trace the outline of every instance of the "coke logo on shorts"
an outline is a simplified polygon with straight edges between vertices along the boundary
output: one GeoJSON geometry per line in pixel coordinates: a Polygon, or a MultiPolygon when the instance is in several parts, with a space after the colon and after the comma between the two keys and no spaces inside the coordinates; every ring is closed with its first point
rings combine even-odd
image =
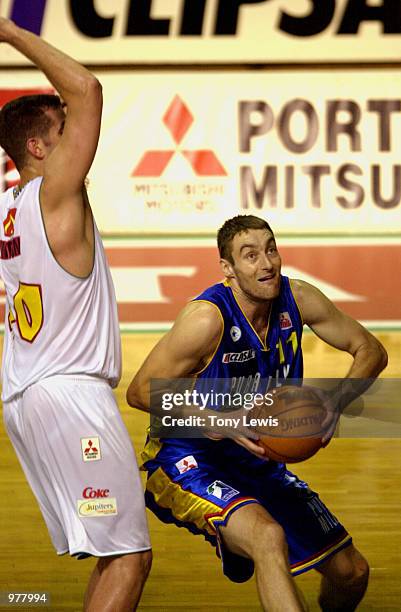
{"type": "Polygon", "coordinates": [[[91,487],[86,487],[83,491],[82,496],[86,499],[103,498],[107,498],[109,495],[109,489],[94,489],[91,487]]]}

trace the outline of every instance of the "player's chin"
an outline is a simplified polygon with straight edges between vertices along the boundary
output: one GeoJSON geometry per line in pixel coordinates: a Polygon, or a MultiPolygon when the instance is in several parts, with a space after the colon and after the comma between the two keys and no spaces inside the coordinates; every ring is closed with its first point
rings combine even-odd
{"type": "Polygon", "coordinates": [[[280,288],[280,284],[278,279],[277,281],[264,284],[259,289],[261,298],[264,299],[270,299],[268,300],[274,299],[279,296],[280,288]]]}

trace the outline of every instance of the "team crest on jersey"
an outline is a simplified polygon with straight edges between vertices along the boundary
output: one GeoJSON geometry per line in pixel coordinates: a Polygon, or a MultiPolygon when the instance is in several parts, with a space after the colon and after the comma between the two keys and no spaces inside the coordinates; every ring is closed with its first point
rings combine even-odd
{"type": "Polygon", "coordinates": [[[283,329],[289,329],[293,327],[292,322],[290,316],[288,312],[283,312],[279,314],[280,328],[283,329]]]}
{"type": "Polygon", "coordinates": [[[190,470],[198,467],[198,465],[196,459],[191,455],[185,457],[179,461],[175,463],[175,465],[178,470],[180,474],[184,473],[190,470]]]}
{"type": "Polygon", "coordinates": [[[13,208],[9,210],[6,218],[3,222],[4,234],[8,237],[12,237],[14,234],[14,227],[17,208],[13,208]]]}
{"type": "Polygon", "coordinates": [[[230,486],[221,481],[217,480],[208,486],[206,490],[208,494],[213,496],[224,501],[227,501],[239,493],[239,492],[230,486]]]}
{"type": "Polygon", "coordinates": [[[235,326],[232,326],[230,330],[230,335],[233,341],[236,342],[241,338],[242,333],[239,327],[235,326]]]}
{"type": "Polygon", "coordinates": [[[81,438],[81,444],[83,461],[87,462],[88,461],[95,461],[101,459],[100,442],[99,437],[95,436],[88,438],[81,438]]]}

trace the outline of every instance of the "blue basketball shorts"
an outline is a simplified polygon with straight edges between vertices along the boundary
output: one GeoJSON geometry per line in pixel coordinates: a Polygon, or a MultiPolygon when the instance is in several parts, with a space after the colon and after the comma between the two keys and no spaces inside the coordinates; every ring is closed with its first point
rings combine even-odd
{"type": "Polygon", "coordinates": [[[147,507],[162,521],[186,528],[193,534],[200,534],[215,547],[217,553],[221,558],[225,575],[235,582],[244,582],[252,576],[254,569],[253,562],[247,558],[231,553],[223,544],[218,528],[226,525],[231,515],[245,504],[260,503],[284,529],[289,549],[289,558],[292,575],[296,575],[316,567],[338,551],[351,544],[351,537],[314,491],[303,481],[286,469],[285,465],[259,459],[230,440],[212,442],[204,448],[197,446],[172,448],[170,440],[163,444],[150,440],[148,444],[154,448],[150,454],[145,446],[144,459],[153,454],[152,460],[145,463],[148,475],[145,497],[147,507]]]}

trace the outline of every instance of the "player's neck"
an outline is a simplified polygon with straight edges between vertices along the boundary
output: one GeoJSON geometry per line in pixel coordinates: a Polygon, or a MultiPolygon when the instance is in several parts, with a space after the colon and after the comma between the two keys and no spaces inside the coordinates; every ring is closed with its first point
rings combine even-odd
{"type": "Polygon", "coordinates": [[[20,181],[18,186],[20,190],[22,190],[26,184],[35,178],[42,175],[37,169],[30,166],[26,166],[21,170],[20,175],[20,181]]]}
{"type": "Polygon", "coordinates": [[[254,328],[261,328],[267,325],[268,318],[271,307],[271,300],[266,300],[262,301],[253,299],[238,288],[232,285],[232,290],[241,309],[254,328]]]}

